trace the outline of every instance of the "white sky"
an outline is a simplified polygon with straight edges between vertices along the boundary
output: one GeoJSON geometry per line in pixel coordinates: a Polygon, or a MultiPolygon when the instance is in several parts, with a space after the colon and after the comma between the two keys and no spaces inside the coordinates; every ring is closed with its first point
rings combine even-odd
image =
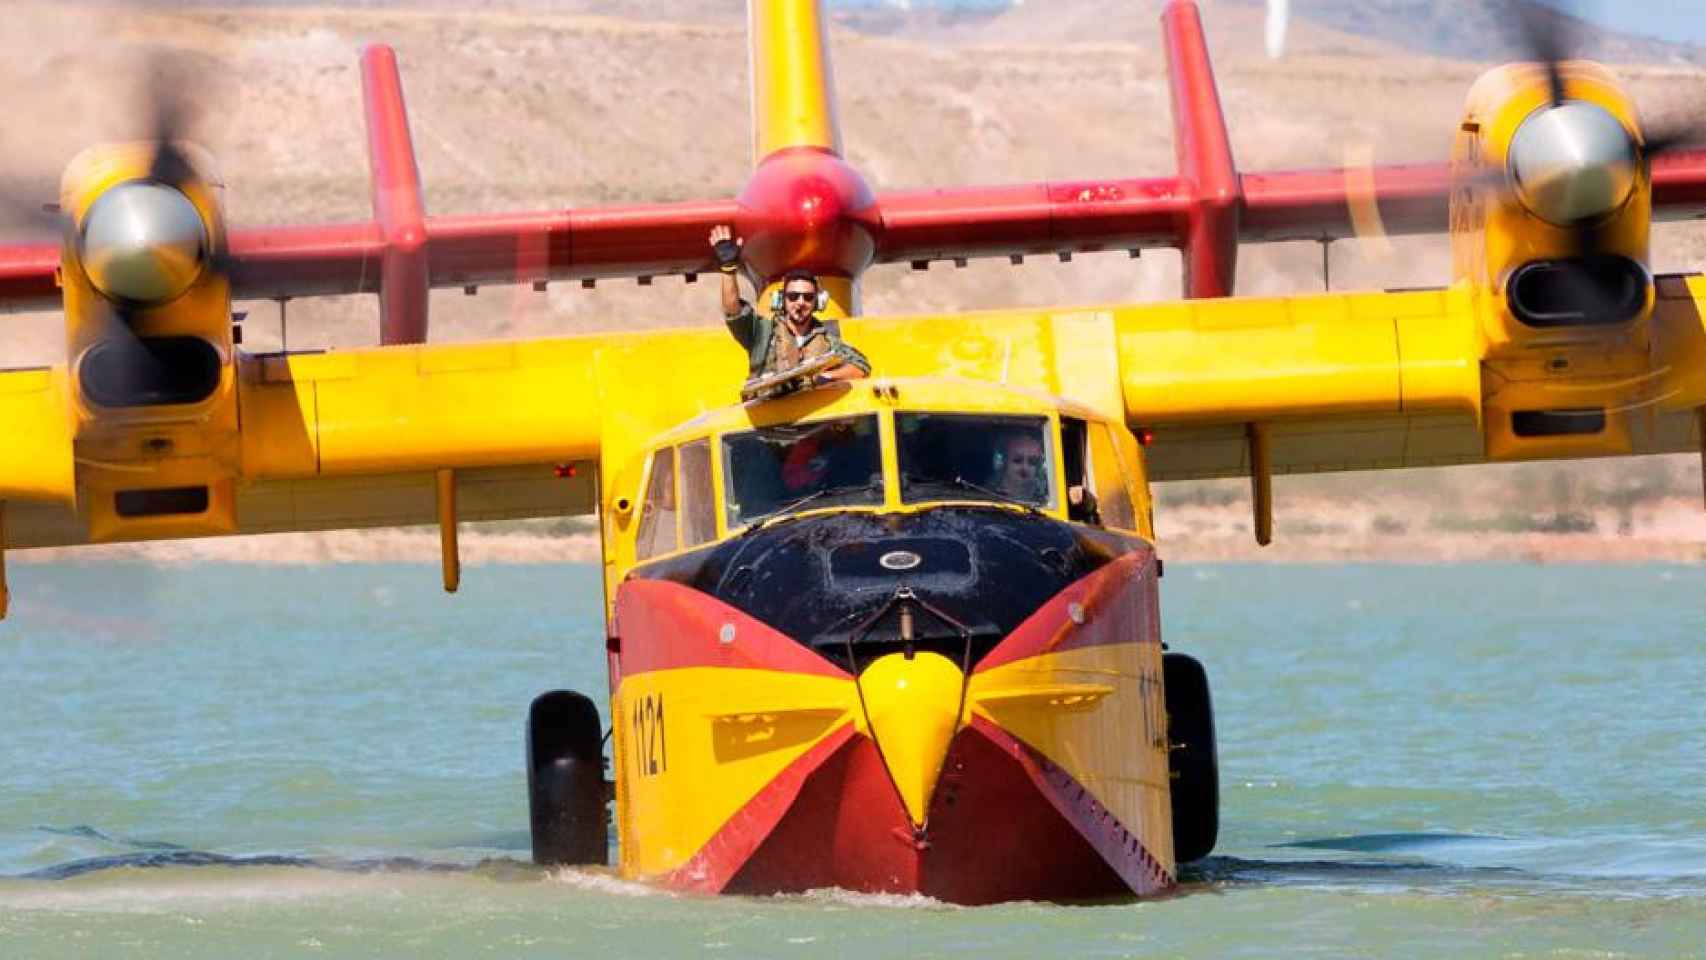
{"type": "MultiPolygon", "coordinates": [[[[1706,45],[1706,0],[1541,0],[1546,3],[1594,22],[1606,24],[1622,31],[1676,41],[1706,45]]],[[[945,6],[991,6],[1000,4],[1004,0],[913,0],[945,6]]],[[[870,6],[897,2],[897,0],[830,0],[833,4],[844,6],[870,6]]],[[[1437,0],[1448,3],[1453,0],[1437,0]]]]}
{"type": "Polygon", "coordinates": [[[1606,24],[1624,32],[1645,35],[1680,42],[1706,44],[1706,3],[1701,0],[1544,0],[1552,5],[1588,20],[1606,24]]]}

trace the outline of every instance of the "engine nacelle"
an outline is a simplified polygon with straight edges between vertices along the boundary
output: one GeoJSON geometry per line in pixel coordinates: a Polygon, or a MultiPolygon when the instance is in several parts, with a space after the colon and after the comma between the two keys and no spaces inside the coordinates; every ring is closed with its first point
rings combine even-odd
{"type": "Polygon", "coordinates": [[[229,282],[221,266],[224,228],[210,160],[195,148],[177,147],[194,171],[167,184],[151,177],[155,143],[98,146],[80,153],[67,168],[61,183],[61,208],[69,218],[61,269],[66,321],[69,401],[79,503],[93,541],[223,533],[235,531],[234,482],[241,461],[229,282]]]}
{"type": "Polygon", "coordinates": [[[1482,308],[1484,427],[1487,457],[1499,460],[1628,453],[1653,426],[1649,397],[1649,324],[1656,291],[1648,266],[1652,178],[1642,155],[1641,131],[1634,105],[1607,70],[1587,61],[1557,64],[1562,96],[1556,103],[1545,67],[1534,64],[1512,64],[1486,72],[1471,89],[1454,146],[1453,163],[1459,188],[1451,203],[1454,273],[1488,300],[1482,308]]]}

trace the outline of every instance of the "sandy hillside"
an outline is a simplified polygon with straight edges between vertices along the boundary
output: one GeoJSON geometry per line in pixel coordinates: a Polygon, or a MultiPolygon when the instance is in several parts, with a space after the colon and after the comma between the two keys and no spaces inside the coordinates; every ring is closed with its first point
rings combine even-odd
{"type": "MultiPolygon", "coordinates": [[[[0,132],[0,174],[50,200],[61,167],[85,143],[143,132],[134,71],[142,51],[161,44],[178,52],[201,108],[193,131],[218,159],[234,223],[335,222],[369,215],[356,54],[364,42],[383,41],[398,48],[430,214],[538,208],[729,195],[750,170],[744,8],[737,0],[688,0],[665,8],[622,0],[500,3],[470,14],[465,5],[423,1],[336,9],[289,3],[196,7],[13,3],[0,23],[0,85],[10,92],[0,132]]],[[[1087,0],[1026,4],[1004,17],[899,19],[838,13],[833,52],[847,154],[877,189],[1168,173],[1173,163],[1167,96],[1155,27],[1156,0],[1123,5],[1118,16],[1087,0]]],[[[1287,59],[1271,62],[1261,52],[1259,7],[1225,0],[1204,5],[1235,149],[1243,169],[1337,165],[1351,147],[1371,150],[1378,161],[1443,159],[1465,90],[1485,64],[1411,54],[1393,43],[1300,17],[1287,59]]],[[[1465,469],[1356,478],[1352,492],[1386,491],[1404,514],[1521,529],[1511,512],[1542,518],[1636,499],[1691,512],[1700,470],[1691,458],[1646,464],[1572,465],[1562,487],[1554,465],[1465,469]]],[[[973,263],[967,270],[879,268],[867,275],[866,306],[871,313],[1174,297],[1178,287],[1178,256],[1162,251],[1132,262],[1122,254],[1081,256],[1070,264],[973,263]]],[[[610,281],[589,292],[576,287],[434,294],[432,337],[462,339],[715,322],[714,288],[663,279],[649,289],[610,281]]],[[[1335,287],[1404,286],[1440,282],[1447,272],[1443,241],[1411,238],[1383,246],[1342,243],[1332,249],[1335,287]]],[[[377,311],[369,298],[291,305],[290,347],[373,343],[377,311]]],[[[1306,244],[1247,249],[1241,256],[1240,293],[1282,293],[1320,288],[1320,248],[1306,244]]],[[[1706,73],[1690,65],[1618,65],[1648,115],[1671,116],[1706,100],[1706,73]]],[[[1328,478],[1299,478],[1280,484],[1281,535],[1302,509],[1357,512],[1364,530],[1379,512],[1328,478]]],[[[60,360],[58,316],[7,317],[0,363],[60,360]]],[[[1162,528],[1176,536],[1209,536],[1169,519],[1169,505],[1241,516],[1236,483],[1163,490],[1162,528]]],[[[1654,256],[1661,271],[1706,264],[1706,231],[1691,225],[1660,227],[1654,256]]],[[[1444,534],[1426,519],[1382,525],[1373,554],[1444,534]]],[[[1668,521],[1609,519],[1595,526],[1603,536],[1663,529],[1675,543],[1695,535],[1668,521]]],[[[246,333],[254,350],[278,346],[274,307],[256,304],[246,333]]],[[[1336,537],[1331,524],[1310,521],[1297,536],[1336,537]]]]}

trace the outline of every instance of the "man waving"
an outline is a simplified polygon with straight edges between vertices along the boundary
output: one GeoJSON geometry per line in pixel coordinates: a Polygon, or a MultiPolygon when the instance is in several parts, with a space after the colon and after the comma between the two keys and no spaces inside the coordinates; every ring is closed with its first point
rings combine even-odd
{"type": "Polygon", "coordinates": [[[871,366],[864,356],[818,318],[822,289],[816,276],[807,270],[790,271],[771,302],[772,312],[766,317],[739,296],[737,276],[741,261],[741,242],[735,239],[729,225],[713,227],[709,240],[722,276],[721,303],[727,326],[736,340],[748,351],[750,379],[787,371],[829,354],[841,361],[814,374],[812,385],[868,377],[871,366]]]}

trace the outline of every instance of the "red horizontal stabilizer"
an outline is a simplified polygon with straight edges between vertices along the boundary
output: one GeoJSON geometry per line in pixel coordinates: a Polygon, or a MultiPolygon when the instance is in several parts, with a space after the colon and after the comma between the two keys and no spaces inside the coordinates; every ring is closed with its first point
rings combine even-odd
{"type": "MultiPolygon", "coordinates": [[[[1169,177],[1022,184],[882,193],[875,198],[880,220],[874,260],[894,262],[1174,247],[1182,245],[1190,203],[1186,181],[1169,177]]],[[[431,285],[440,288],[694,273],[711,269],[706,236],[712,226],[748,220],[733,198],[719,200],[587,209],[427,217],[425,251],[431,285]]],[[[1442,163],[1241,174],[1243,206],[1238,227],[1241,242],[1340,239],[1360,235],[1359,210],[1376,212],[1378,229],[1392,236],[1446,231],[1450,169],[1442,163]]],[[[385,244],[377,222],[234,229],[229,236],[234,297],[249,300],[379,292],[385,244]]],[[[58,309],[58,244],[0,245],[0,312],[58,309]]],[[[1706,151],[1677,151],[1653,161],[1655,219],[1676,220],[1706,217],[1706,151]]]]}
{"type": "MultiPolygon", "coordinates": [[[[890,262],[1185,246],[1188,241],[1193,204],[1191,183],[1178,177],[1016,185],[879,194],[877,200],[883,222],[876,260],[890,262]]],[[[1241,175],[1238,239],[1242,242],[1338,239],[1358,236],[1364,229],[1360,211],[1373,211],[1384,233],[1400,235],[1446,231],[1450,176],[1447,164],[1251,173],[1241,175]]]]}
{"type": "Polygon", "coordinates": [[[55,277],[60,261],[59,244],[33,244],[29,245],[0,245],[0,313],[55,309],[61,305],[61,294],[55,277]]]}
{"type": "Polygon", "coordinates": [[[1133,249],[1175,245],[1189,202],[1182,180],[1165,178],[1030,184],[888,193],[877,196],[882,225],[876,253],[877,262],[898,262],[965,257],[1037,254],[1110,249],[1133,249]]]}
{"type": "MultiPolygon", "coordinates": [[[[706,237],[713,226],[738,220],[736,204],[731,200],[523,213],[483,214],[425,218],[424,255],[432,288],[529,283],[579,278],[628,277],[692,273],[713,268],[706,237]]],[[[370,222],[309,227],[277,227],[234,230],[230,239],[234,297],[241,300],[379,292],[385,246],[378,225],[370,222]]]]}
{"type": "MultiPolygon", "coordinates": [[[[424,252],[431,287],[444,288],[571,279],[685,274],[714,269],[706,237],[713,226],[741,220],[734,199],[726,200],[527,213],[487,214],[426,218],[424,252]]],[[[379,224],[371,222],[232,229],[227,243],[234,299],[253,300],[380,292],[387,246],[379,224]]],[[[55,278],[61,255],[57,244],[0,246],[0,313],[58,309],[62,300],[55,278]]]]}
{"type": "Polygon", "coordinates": [[[1652,161],[1654,218],[1664,220],[1682,220],[1706,217],[1706,149],[1667,151],[1652,161]]]}
{"type": "Polygon", "coordinates": [[[1325,240],[1347,238],[1373,233],[1394,235],[1442,232],[1447,229],[1451,175],[1448,163],[1244,174],[1242,178],[1244,202],[1240,226],[1240,241],[1325,240]]]}

